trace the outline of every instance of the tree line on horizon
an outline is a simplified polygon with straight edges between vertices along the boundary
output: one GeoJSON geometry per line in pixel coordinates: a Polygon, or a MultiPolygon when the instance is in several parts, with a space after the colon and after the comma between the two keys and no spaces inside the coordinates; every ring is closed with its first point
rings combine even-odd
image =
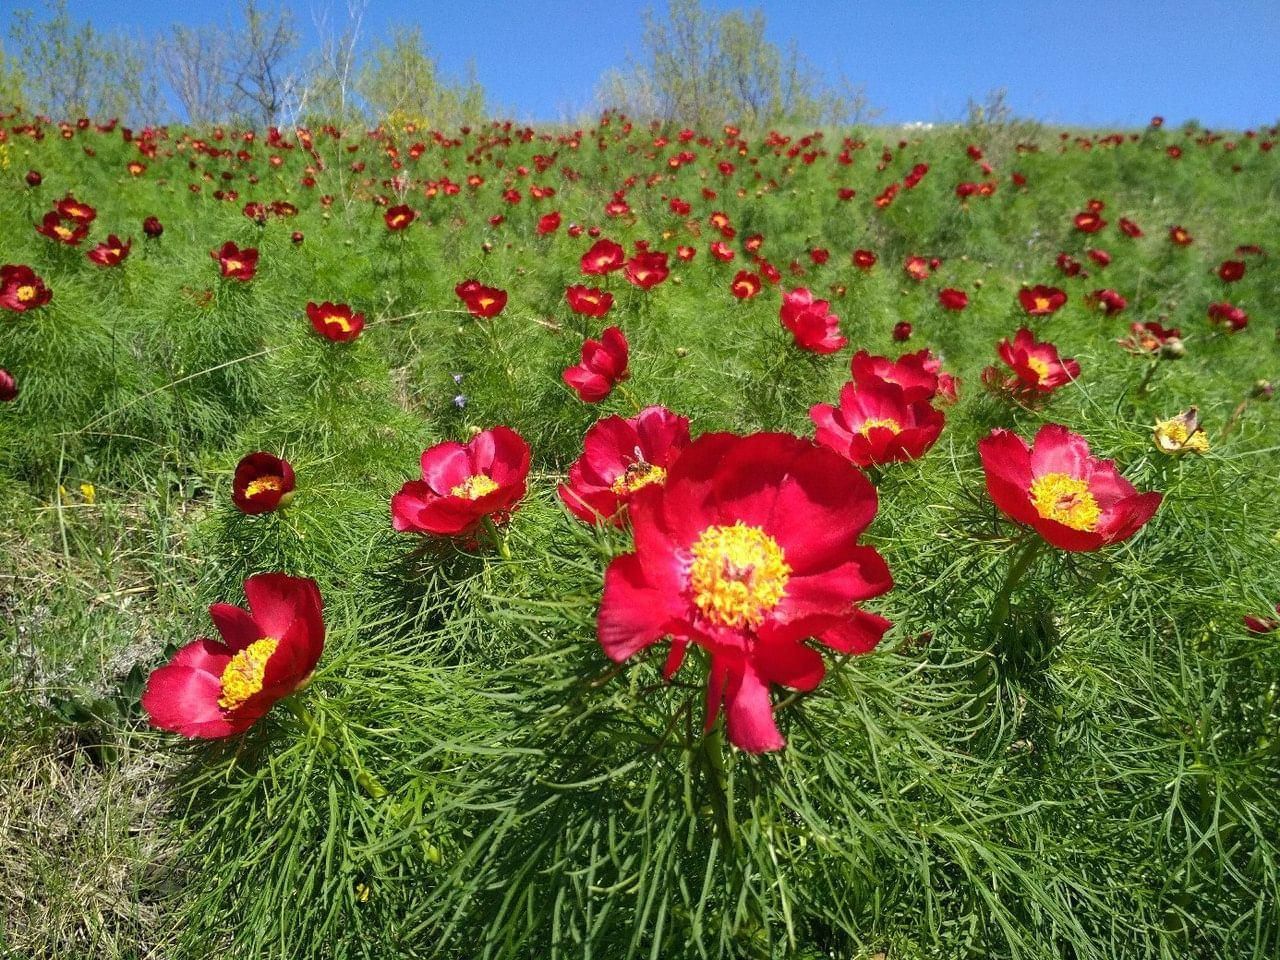
{"type": "MultiPolygon", "coordinates": [[[[242,0],[235,23],[195,25],[176,24],[146,40],[74,18],[64,0],[45,0],[42,10],[20,9],[11,14],[6,37],[0,41],[0,110],[18,109],[59,119],[84,116],[117,117],[132,123],[251,124],[416,122],[441,129],[481,121],[502,113],[486,94],[472,63],[461,78],[443,72],[418,25],[395,25],[387,36],[366,39],[361,30],[368,0],[347,0],[339,16],[330,7],[316,17],[317,48],[304,52],[296,16],[289,6],[242,0]]],[[[569,122],[597,109],[617,108],[637,118],[700,126],[730,122],[753,128],[784,124],[864,123],[875,115],[862,91],[843,80],[829,84],[793,45],[785,50],[766,38],[766,19],[760,10],[713,12],[697,0],[668,0],[665,11],[644,13],[640,52],[600,78],[593,102],[561,111],[569,122]]]]}

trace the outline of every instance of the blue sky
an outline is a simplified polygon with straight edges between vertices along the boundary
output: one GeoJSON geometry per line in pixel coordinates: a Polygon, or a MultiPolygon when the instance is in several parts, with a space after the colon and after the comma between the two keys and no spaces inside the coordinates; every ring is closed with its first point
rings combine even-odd
{"type": "MultiPolygon", "coordinates": [[[[712,8],[759,7],[767,14],[769,38],[783,45],[794,40],[817,69],[864,85],[870,100],[891,121],[945,121],[960,118],[968,98],[1004,86],[1018,112],[1052,122],[1094,125],[1139,125],[1158,112],[1173,124],[1192,117],[1211,127],[1241,127],[1274,124],[1280,116],[1280,0],[983,0],[769,0],[756,4],[703,0],[712,8]]],[[[472,59],[491,99],[522,120],[554,120],[571,110],[590,106],[597,77],[639,49],[642,10],[665,1],[597,0],[497,0],[369,0],[362,33],[366,40],[387,34],[394,23],[417,23],[445,70],[459,75],[472,59]]],[[[189,24],[232,22],[238,0],[202,0],[197,4],[166,0],[68,0],[72,14],[102,27],[117,26],[145,36],[156,34],[176,19],[189,24]]],[[[329,7],[337,17],[345,16],[346,0],[288,0],[307,43],[315,43],[314,12],[329,7]]],[[[36,5],[35,0],[0,0],[0,7],[36,5]]]]}

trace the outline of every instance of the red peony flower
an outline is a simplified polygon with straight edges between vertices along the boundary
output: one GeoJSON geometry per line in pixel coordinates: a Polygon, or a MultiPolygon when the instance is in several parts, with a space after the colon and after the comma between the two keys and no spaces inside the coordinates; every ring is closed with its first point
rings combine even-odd
{"type": "Polygon", "coordinates": [[[17,382],[10,372],[0,367],[0,402],[10,402],[15,401],[19,393],[19,390],[17,382]]]}
{"type": "Polygon", "coordinates": [[[552,212],[541,216],[535,228],[537,235],[548,235],[556,232],[560,227],[562,220],[560,212],[552,212]]]}
{"type": "Polygon", "coordinates": [[[1074,277],[1081,273],[1082,266],[1077,260],[1065,252],[1061,252],[1057,257],[1055,262],[1059,269],[1065,276],[1074,277]]]}
{"type": "Polygon", "coordinates": [[[918,459],[938,440],[946,418],[924,398],[908,400],[908,393],[902,386],[880,379],[867,379],[861,382],[849,382],[842,387],[838,408],[825,404],[813,405],[809,414],[816,427],[816,440],[862,468],[918,459]]]}
{"type": "Polygon", "coordinates": [[[1244,275],[1246,271],[1246,266],[1243,261],[1233,260],[1226,260],[1221,263],[1217,272],[1219,277],[1222,281],[1227,283],[1239,281],[1244,275]]]}
{"type": "Polygon", "coordinates": [[[856,468],[829,450],[790,435],[762,433],[745,437],[711,433],[697,439],[672,464],[664,484],[650,484],[634,492],[628,508],[635,534],[635,552],[615,558],[607,568],[596,634],[607,656],[619,663],[668,636],[671,644],[663,672],[668,679],[679,670],[691,641],[709,656],[705,725],[709,730],[725,705],[729,741],[751,753],[779,749],[786,745],[773,717],[770,685],[810,692],[826,672],[823,658],[803,641],[811,638],[841,653],[867,653],[878,644],[889,623],[855,606],[892,588],[892,577],[878,552],[857,542],[878,508],[875,491],[856,468]]]}
{"type": "Polygon", "coordinates": [[[638,253],[624,264],[624,277],[633,285],[647,290],[663,282],[669,275],[667,253],[645,251],[638,253]]]}
{"type": "Polygon", "coordinates": [[[1127,306],[1127,300],[1115,290],[1108,288],[1094,291],[1086,296],[1086,303],[1100,310],[1109,316],[1123,311],[1127,306]]]}
{"type": "Polygon", "coordinates": [[[945,309],[952,311],[963,311],[968,305],[968,297],[965,291],[953,288],[945,288],[940,290],[938,296],[939,304],[945,309]]]}
{"type": "Polygon", "coordinates": [[[469,443],[445,442],[426,450],[421,457],[422,481],[407,481],[391,501],[392,522],[395,530],[451,537],[470,536],[489,517],[496,523],[505,522],[524,497],[531,456],[530,448],[519,434],[503,425],[478,433],[469,443]]]}
{"type": "Polygon", "coordinates": [[[858,249],[853,252],[851,260],[853,265],[864,271],[868,271],[874,267],[877,261],[877,257],[875,253],[869,250],[862,249],[858,249]]]}
{"type": "Polygon", "coordinates": [[[55,203],[55,212],[64,219],[87,225],[96,220],[97,212],[91,205],[78,201],[69,193],[65,198],[55,203]]]}
{"type": "Polygon", "coordinates": [[[892,339],[896,342],[905,342],[911,338],[913,331],[913,325],[907,321],[898,321],[892,329],[892,339]]]}
{"type": "Polygon", "coordinates": [[[35,225],[36,232],[58,242],[71,246],[78,245],[89,232],[89,223],[65,218],[54,210],[45,214],[40,224],[35,225]]]}
{"type": "Polygon", "coordinates": [[[147,216],[143,222],[143,231],[146,237],[150,239],[157,239],[164,233],[164,227],[160,220],[154,216],[147,216]]]}
{"type": "Polygon", "coordinates": [[[624,247],[606,238],[601,238],[581,258],[581,271],[586,274],[593,275],[602,275],[623,268],[626,259],[624,247]]]}
{"type": "Polygon", "coordinates": [[[911,256],[906,259],[904,263],[904,271],[909,278],[918,282],[922,281],[928,277],[930,273],[930,267],[929,263],[925,258],[918,256],[911,256]]]}
{"type": "Polygon", "coordinates": [[[741,270],[734,277],[730,286],[731,292],[734,297],[740,300],[752,298],[759,294],[762,288],[761,278],[755,273],[745,270],[741,270]]]}
{"type": "Polygon", "coordinates": [[[48,303],[52,298],[52,292],[29,266],[8,264],[0,267],[0,307],[15,312],[22,312],[36,308],[48,303]]]}
{"type": "Polygon", "coordinates": [[[408,228],[417,218],[417,212],[405,203],[387,209],[384,213],[384,220],[388,230],[394,232],[402,231],[408,228]]]}
{"type": "Polygon", "coordinates": [[[1000,358],[1013,372],[1014,376],[1001,381],[994,367],[988,367],[984,374],[984,380],[989,384],[1025,398],[1049,394],[1078,377],[1081,369],[1075,359],[1061,359],[1055,345],[1049,342],[1039,342],[1027,328],[1020,328],[1011,343],[1008,339],[1001,340],[997,348],[1000,358]]]}
{"type": "Polygon", "coordinates": [[[634,493],[644,487],[665,482],[668,468],[690,442],[688,420],[660,406],[650,406],[628,420],[615,415],[602,419],[590,428],[584,438],[582,455],[570,467],[567,482],[558,488],[560,498],[574,515],[587,524],[605,521],[620,527],[625,519],[624,508],[634,493]]]}
{"type": "Polygon", "coordinates": [[[1108,223],[1094,211],[1080,212],[1074,217],[1074,223],[1077,230],[1086,233],[1094,233],[1100,231],[1108,223]]]}
{"type": "Polygon", "coordinates": [[[325,302],[318,304],[309,301],[306,306],[307,316],[316,332],[326,339],[335,342],[349,342],[355,340],[361,333],[365,324],[364,314],[353,311],[348,305],[325,302]]]}
{"type": "Polygon", "coordinates": [[[167,664],[151,672],[141,703],[153,726],[191,738],[222,738],[246,731],[278,701],[305,687],[323,652],[325,633],[322,599],[315,581],[277,573],[257,574],[243,583],[249,610],[225,603],[213,604],[208,610],[223,640],[200,638],[180,649],[167,664]]]}
{"type": "Polygon", "coordinates": [[[1139,226],[1132,219],[1121,217],[1118,222],[1119,228],[1125,235],[1131,238],[1137,238],[1143,236],[1143,232],[1139,226]]]}
{"type": "Polygon", "coordinates": [[[587,339],[581,348],[581,363],[566,369],[562,375],[565,383],[575,391],[583,402],[590,403],[600,402],[608,397],[616,383],[627,379],[629,347],[626,337],[618,327],[612,325],[603,332],[601,340],[587,339]]]}
{"type": "Polygon", "coordinates": [[[1163,496],[1156,492],[1141,494],[1117,471],[1113,462],[1092,456],[1086,439],[1052,422],[1041,427],[1029,449],[1023,439],[1004,429],[995,430],[978,444],[989,493],[996,506],[1013,521],[1031,527],[1047,542],[1067,551],[1090,551],[1128,539],[1155,514],[1163,496]]]}
{"type": "Polygon", "coordinates": [[[211,257],[218,262],[222,278],[247,282],[253,279],[257,268],[259,253],[256,248],[239,248],[233,241],[227,241],[222,247],[211,252],[211,257]]]}
{"type": "Polygon", "coordinates": [[[508,294],[503,290],[486,286],[471,278],[455,286],[455,293],[473,316],[482,319],[489,319],[500,314],[507,304],[508,294]]]}
{"type": "Polygon", "coordinates": [[[1231,334],[1247,328],[1249,318],[1246,311],[1227,302],[1215,302],[1208,307],[1207,314],[1211,324],[1223,326],[1231,334]]]}
{"type": "Polygon", "coordinates": [[[735,256],[735,252],[727,244],[722,241],[715,241],[710,244],[709,250],[712,256],[716,259],[722,262],[729,262],[733,260],[735,256]]]}
{"type": "Polygon", "coordinates": [[[830,312],[830,303],[825,300],[816,300],[807,288],[798,288],[784,294],[780,312],[780,320],[783,327],[792,333],[796,346],[820,354],[829,354],[837,351],[847,345],[847,339],[840,334],[838,317],[830,312]]]}
{"type": "Polygon", "coordinates": [[[289,462],[266,452],[261,451],[246,455],[237,465],[232,483],[232,498],[235,505],[244,513],[251,515],[267,513],[286,507],[291,499],[295,488],[295,474],[289,462]]]}
{"type": "Polygon", "coordinates": [[[612,307],[614,300],[612,293],[596,288],[591,288],[581,285],[571,285],[566,290],[566,299],[571,310],[579,314],[596,318],[603,318],[612,307]]]}
{"type": "Polygon", "coordinates": [[[1130,336],[1117,341],[1127,352],[1137,355],[1148,355],[1162,352],[1180,356],[1183,349],[1181,342],[1181,331],[1177,328],[1165,328],[1156,321],[1143,323],[1135,322],[1130,325],[1130,336]]]}
{"type": "Polygon", "coordinates": [[[1182,226],[1174,226],[1170,228],[1169,237],[1170,241],[1177,245],[1186,246],[1193,242],[1193,238],[1182,226]]]}
{"type": "Polygon", "coordinates": [[[98,244],[93,248],[86,252],[86,257],[95,264],[105,267],[110,267],[118,265],[128,257],[131,247],[131,240],[127,242],[123,241],[115,234],[109,234],[106,241],[98,244]]]}
{"type": "Polygon", "coordinates": [[[933,356],[926,348],[915,353],[903,355],[895,361],[883,356],[873,355],[862,349],[852,357],[850,367],[854,382],[859,386],[881,381],[896,385],[904,389],[904,401],[911,403],[921,400],[933,400],[936,396],[953,403],[956,399],[955,379],[950,375],[941,372],[941,361],[933,356]]]}
{"type": "Polygon", "coordinates": [[[1265,634],[1280,630],[1280,603],[1275,608],[1276,616],[1244,615],[1243,620],[1244,625],[1251,633],[1265,634]]]}
{"type": "Polygon", "coordinates": [[[1104,250],[1098,249],[1089,249],[1087,253],[1088,258],[1101,269],[1104,269],[1111,264],[1112,259],[1109,253],[1104,250]]]}
{"type": "Polygon", "coordinates": [[[1044,316],[1052,314],[1062,307],[1067,301],[1067,296],[1065,292],[1057,288],[1039,285],[1029,288],[1024,288],[1019,291],[1018,296],[1021,306],[1029,316],[1044,316]]]}

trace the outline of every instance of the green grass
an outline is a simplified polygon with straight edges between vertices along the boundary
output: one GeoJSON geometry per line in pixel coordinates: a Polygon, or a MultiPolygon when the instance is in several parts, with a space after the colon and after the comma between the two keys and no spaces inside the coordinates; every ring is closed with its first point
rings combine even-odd
{"type": "Polygon", "coordinates": [[[835,163],[843,134],[828,133],[811,167],[751,140],[749,154],[693,143],[700,160],[671,174],[647,130],[622,136],[617,121],[575,149],[561,141],[430,148],[401,173],[465,184],[457,197],[408,195],[423,217],[403,237],[388,235],[374,198],[393,174],[378,140],[317,134],[317,187],[300,187],[307,156],[254,142],[249,161],[198,155],[176,128],[136,179],[124,167],[139,154],[116,133],[9,137],[0,183],[0,263],[29,263],[56,292],[52,304],[27,314],[0,313],[0,364],[20,379],[20,400],[0,407],[0,895],[0,947],[19,957],[535,957],[1268,958],[1280,951],[1280,634],[1248,634],[1240,620],[1280,601],[1280,416],[1250,390],[1278,370],[1280,159],[1239,136],[1235,152],[1189,128],[1086,149],[1048,129],[954,128],[926,133],[863,129],[852,166],[835,163]],[[964,383],[939,444],[921,460],[880,471],[880,513],[870,532],[898,585],[870,606],[897,624],[874,655],[830,662],[826,682],[778,711],[789,748],[756,758],[700,736],[702,663],[665,686],[651,658],[615,670],[594,639],[603,570],[628,535],[585,529],[560,509],[553,492],[595,418],[633,409],[617,392],[598,408],[581,404],[560,382],[590,326],[563,304],[589,238],[533,236],[537,216],[553,209],[622,243],[695,244],[699,255],[648,295],[610,279],[632,351],[630,393],[690,416],[694,431],[810,430],[809,405],[835,400],[854,348],[892,355],[931,346],[964,383]],[[197,745],[146,728],[137,700],[148,670],[210,626],[205,606],[240,599],[243,578],[270,569],[316,578],[326,601],[327,651],[303,702],[318,730],[280,706],[241,739],[197,745]],[[1166,493],[1160,513],[1133,541],[1092,555],[1045,554],[1016,592],[1010,622],[993,632],[990,614],[1017,532],[988,501],[975,445],[995,425],[1030,434],[1047,419],[1081,432],[1138,486],[1166,493]],[[511,559],[419,544],[390,530],[388,502],[428,445],[501,422],[519,430],[535,451],[529,496],[510,527],[511,559]],[[708,257],[710,212],[721,209],[794,284],[831,297],[851,346],[830,359],[799,354],[778,325],[778,290],[739,304],[727,289],[738,267],[708,257]],[[1033,328],[1082,364],[1082,377],[1037,413],[1000,404],[980,388],[996,342],[1025,322],[1014,297],[1022,282],[1062,285],[1071,302],[1033,328]],[[99,209],[90,244],[112,232],[136,238],[129,261],[105,272],[27,226],[68,190],[99,209]],[[242,454],[261,448],[288,456],[300,482],[288,512],[249,519],[230,504],[230,474],[242,454]],[[1189,356],[1161,365],[1147,394],[1136,389],[1147,367],[1114,344],[1134,320],[1181,326],[1189,356]],[[1215,444],[1205,458],[1168,461],[1151,446],[1151,424],[1195,404],[1215,444]],[[326,298],[364,310],[370,326],[347,348],[316,338],[302,308],[326,298]],[[245,286],[220,282],[208,251],[229,238],[262,250],[258,278],[245,286]],[[481,324],[461,310],[452,287],[472,275],[511,293],[505,313],[481,324]],[[983,145],[1001,183],[995,195],[959,204],[955,183],[980,177],[965,145],[983,145]],[[1053,257],[1101,245],[1115,261],[1086,280],[1061,278],[1053,257]],[[1250,327],[1230,337],[1206,323],[1206,305],[1224,298],[1249,310],[1250,327]],[[1240,243],[1263,246],[1243,281],[1225,288],[1213,271],[1240,243]],[[300,214],[259,228],[239,212],[247,200],[295,202],[300,214]],[[878,212],[870,199],[920,161],[932,167],[924,181],[878,212]],[[1095,196],[1112,226],[1090,239],[1072,229],[1071,217],[1095,196]],[[1130,303],[1117,318],[1088,310],[1086,292],[1115,287],[1130,303]],[[935,277],[916,285],[900,269],[910,253],[943,258],[935,277]],[[629,174],[634,218],[610,220],[602,207],[629,174]],[[939,287],[968,289],[970,309],[950,315],[935,305],[939,287]],[[665,195],[692,201],[699,234],[667,210],[665,195]],[[855,246],[880,255],[870,274],[848,265],[855,246]],[[161,240],[144,242],[139,224],[152,213],[166,224],[161,240]],[[551,169],[520,178],[514,168],[555,152],[551,169]],[[363,769],[389,790],[376,799],[356,783],[363,769]],[[1127,214],[1147,232],[1131,241],[1113,226],[1127,214]],[[1197,238],[1183,249],[1165,239],[1176,222],[1197,238]],[[890,339],[899,319],[916,328],[905,348],[890,339]],[[508,178],[526,195],[513,207],[500,199],[508,178]],[[555,186],[554,199],[531,200],[529,184],[555,186]],[[808,263],[814,245],[832,250],[826,267],[808,263]],[[37,191],[22,184],[28,167],[45,175],[37,191]]]}

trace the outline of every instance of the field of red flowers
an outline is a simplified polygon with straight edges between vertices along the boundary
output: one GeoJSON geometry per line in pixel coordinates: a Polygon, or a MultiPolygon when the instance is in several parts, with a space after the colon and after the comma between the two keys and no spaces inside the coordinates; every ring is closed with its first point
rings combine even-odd
{"type": "Polygon", "coordinates": [[[0,904],[0,945],[30,957],[1175,958],[1269,958],[1280,952],[1280,418],[1272,401],[1280,304],[1277,130],[1069,132],[1026,124],[803,132],[667,129],[608,113],[589,129],[178,129],[7,116],[0,138],[0,591],[0,904]]]}

